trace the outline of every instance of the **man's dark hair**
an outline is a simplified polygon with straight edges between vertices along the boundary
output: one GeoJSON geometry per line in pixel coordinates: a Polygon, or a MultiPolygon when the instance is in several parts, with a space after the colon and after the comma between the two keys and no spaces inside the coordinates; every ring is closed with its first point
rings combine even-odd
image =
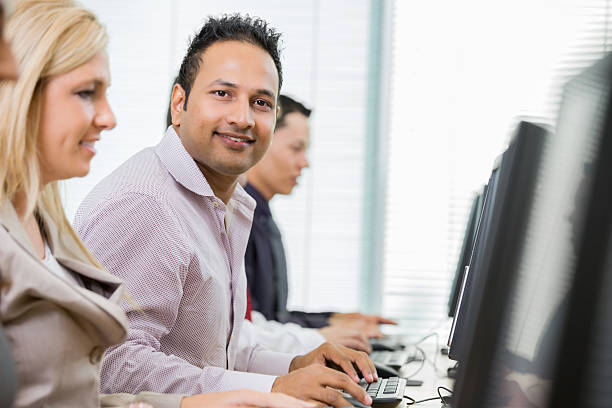
{"type": "Polygon", "coordinates": [[[189,94],[202,62],[202,54],[212,44],[219,41],[242,41],[260,47],[270,55],[277,69],[279,81],[279,92],[282,84],[282,68],[280,59],[279,42],[280,34],[265,21],[259,18],[232,14],[219,17],[210,17],[203,27],[191,41],[180,67],[177,81],[185,91],[184,109],[187,109],[187,103],[189,94]]]}
{"type": "Polygon", "coordinates": [[[308,118],[313,110],[307,108],[301,103],[295,100],[288,96],[284,95],[280,95],[278,103],[280,110],[278,118],[276,123],[275,130],[279,129],[286,125],[285,116],[290,113],[297,112],[302,114],[308,118]]]}

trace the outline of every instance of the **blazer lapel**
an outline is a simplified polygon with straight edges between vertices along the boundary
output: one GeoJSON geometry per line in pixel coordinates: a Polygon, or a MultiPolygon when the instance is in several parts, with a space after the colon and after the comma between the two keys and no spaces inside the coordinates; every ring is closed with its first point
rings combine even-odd
{"type": "Polygon", "coordinates": [[[81,287],[77,288],[81,293],[91,301],[95,303],[123,325],[127,327],[127,321],[124,313],[119,305],[124,292],[123,281],[106,271],[91,264],[87,256],[80,247],[70,233],[60,233],[55,223],[43,209],[41,215],[45,228],[49,246],[53,255],[60,264],[78,274],[96,283],[103,295],[81,287]]]}
{"type": "Polygon", "coordinates": [[[7,200],[2,203],[0,210],[0,223],[14,238],[23,248],[36,258],[38,257],[30,240],[18,217],[18,216],[12,204],[7,200]]]}
{"type": "Polygon", "coordinates": [[[108,296],[104,296],[82,287],[74,285],[56,275],[45,266],[37,256],[26,232],[18,218],[16,213],[11,203],[7,201],[0,209],[0,223],[18,243],[24,249],[32,256],[34,262],[41,267],[36,269],[47,273],[41,282],[43,288],[48,286],[45,282],[62,285],[62,290],[58,292],[54,290],[45,293],[46,297],[53,298],[56,303],[78,315],[85,313],[89,316],[96,315],[96,327],[102,337],[110,344],[114,344],[122,340],[127,332],[128,325],[126,316],[118,304],[123,294],[123,285],[121,280],[106,271],[97,268],[90,263],[87,257],[69,233],[60,233],[55,223],[45,211],[41,211],[40,215],[43,221],[47,242],[53,255],[57,261],[68,269],[98,284],[108,296]]]}
{"type": "Polygon", "coordinates": [[[105,295],[110,299],[119,301],[122,294],[122,287],[123,282],[118,278],[106,271],[92,265],[87,256],[70,233],[60,233],[56,225],[46,212],[41,211],[41,215],[46,232],[48,244],[53,255],[59,263],[71,270],[87,278],[100,283],[104,288],[105,295]]]}

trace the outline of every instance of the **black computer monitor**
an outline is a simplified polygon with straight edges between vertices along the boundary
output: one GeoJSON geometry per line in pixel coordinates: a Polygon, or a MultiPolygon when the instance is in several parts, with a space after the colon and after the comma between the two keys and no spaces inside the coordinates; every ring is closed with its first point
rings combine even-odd
{"type": "MultiPolygon", "coordinates": [[[[564,98],[564,108],[559,125],[566,134],[584,137],[589,147],[584,179],[580,186],[576,199],[576,205],[583,207],[583,227],[575,227],[575,245],[578,250],[573,286],[567,297],[567,311],[561,332],[558,357],[554,365],[552,386],[548,406],[559,406],[563,404],[584,408],[612,407],[612,204],[612,53],[568,84],[564,98]],[[574,110],[584,110],[579,119],[569,114],[574,110]]],[[[572,214],[572,219],[580,221],[581,214],[572,214]]]]}
{"type": "Polygon", "coordinates": [[[462,362],[467,359],[475,329],[477,316],[483,300],[486,282],[499,282],[505,279],[496,263],[507,262],[495,252],[500,245],[506,245],[515,238],[507,235],[506,230],[519,227],[524,222],[522,208],[534,184],[535,176],[543,141],[547,132],[540,126],[527,122],[521,122],[510,145],[502,156],[500,166],[494,173],[489,184],[481,221],[478,229],[477,236],[466,277],[464,292],[454,321],[449,344],[449,355],[451,359],[462,362]]]}
{"type": "Polygon", "coordinates": [[[486,186],[484,186],[481,191],[474,196],[467,221],[461,247],[459,254],[451,287],[448,303],[448,317],[454,317],[456,310],[466,267],[468,267],[475,239],[478,225],[482,211],[483,204],[486,191],[486,186]]]}
{"type": "Polygon", "coordinates": [[[484,246],[491,228],[493,211],[499,178],[499,169],[503,156],[500,156],[496,161],[494,168],[487,184],[487,190],[485,195],[481,217],[477,227],[475,241],[468,266],[465,270],[462,278],[456,312],[454,316],[448,341],[449,352],[448,354],[451,359],[459,361],[465,347],[465,333],[468,320],[468,311],[472,296],[472,289],[477,278],[478,272],[472,267],[474,260],[478,258],[481,250],[484,246]]]}
{"type": "MultiPolygon", "coordinates": [[[[492,252],[490,269],[496,271],[483,282],[481,302],[475,313],[466,360],[461,365],[455,389],[453,406],[457,408],[477,407],[526,407],[589,406],[597,396],[588,393],[588,387],[597,379],[588,371],[597,372],[602,359],[590,359],[588,346],[596,336],[596,322],[607,321],[599,311],[606,309],[604,294],[610,273],[608,261],[610,229],[612,218],[612,196],[610,190],[612,179],[612,142],[610,138],[612,60],[609,57],[569,82],[565,88],[555,135],[546,138],[538,164],[537,178],[531,193],[524,191],[519,200],[508,197],[508,203],[525,223],[505,223],[501,240],[496,238],[490,243],[492,252]]],[[[610,381],[602,381],[602,393],[608,395],[608,402],[597,406],[610,406],[610,381]]],[[[608,351],[612,345],[609,336],[600,337],[608,351]]]]}

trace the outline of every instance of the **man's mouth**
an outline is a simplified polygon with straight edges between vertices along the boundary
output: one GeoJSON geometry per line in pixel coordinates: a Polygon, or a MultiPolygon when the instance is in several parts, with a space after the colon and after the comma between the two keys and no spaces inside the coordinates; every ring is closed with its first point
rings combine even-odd
{"type": "Polygon", "coordinates": [[[229,144],[233,146],[246,146],[255,142],[255,140],[245,135],[238,134],[232,133],[226,133],[214,132],[215,135],[219,136],[225,140],[229,144]]]}

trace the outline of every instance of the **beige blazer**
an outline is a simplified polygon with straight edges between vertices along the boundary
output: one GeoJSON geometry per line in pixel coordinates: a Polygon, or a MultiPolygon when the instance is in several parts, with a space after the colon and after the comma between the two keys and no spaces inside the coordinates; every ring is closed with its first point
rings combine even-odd
{"type": "Polygon", "coordinates": [[[14,407],[80,407],[118,406],[137,401],[149,402],[157,408],[178,407],[182,396],[145,393],[136,396],[124,394],[107,396],[100,401],[99,390],[100,361],[106,348],[123,340],[127,334],[128,324],[124,313],[118,304],[123,294],[123,283],[111,274],[92,265],[70,234],[59,234],[57,227],[46,213],[41,214],[48,243],[53,255],[62,266],[78,274],[86,287],[78,286],[52,272],[39,259],[11,204],[6,202],[0,208],[0,273],[2,285],[0,292],[0,319],[14,354],[19,379],[19,386],[14,407]]]}

